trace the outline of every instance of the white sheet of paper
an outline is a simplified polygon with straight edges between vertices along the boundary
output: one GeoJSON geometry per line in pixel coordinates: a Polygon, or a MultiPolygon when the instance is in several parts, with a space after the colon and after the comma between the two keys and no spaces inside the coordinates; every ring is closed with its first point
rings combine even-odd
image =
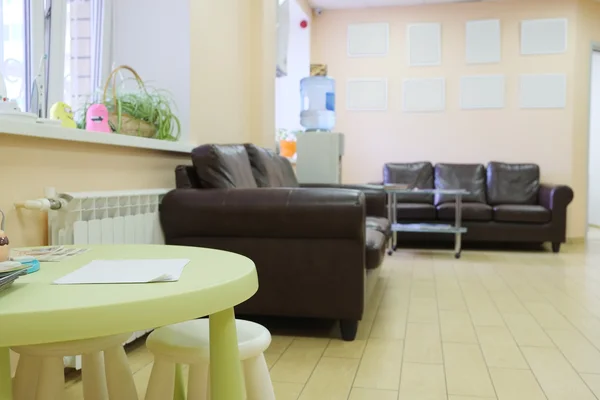
{"type": "Polygon", "coordinates": [[[138,259],[136,260],[95,260],[80,268],[54,281],[54,284],[60,284],[64,285],[75,284],[110,284],[133,283],[171,282],[178,281],[186,264],[191,260],[187,259],[138,259]]]}

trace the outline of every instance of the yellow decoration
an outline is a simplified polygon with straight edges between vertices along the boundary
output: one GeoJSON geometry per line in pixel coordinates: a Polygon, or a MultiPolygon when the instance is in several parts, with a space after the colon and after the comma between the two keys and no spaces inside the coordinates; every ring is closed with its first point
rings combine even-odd
{"type": "Polygon", "coordinates": [[[57,102],[51,107],[50,112],[50,119],[56,119],[61,121],[62,127],[69,128],[77,128],[77,125],[74,119],[72,110],[70,106],[63,102],[57,102]]]}

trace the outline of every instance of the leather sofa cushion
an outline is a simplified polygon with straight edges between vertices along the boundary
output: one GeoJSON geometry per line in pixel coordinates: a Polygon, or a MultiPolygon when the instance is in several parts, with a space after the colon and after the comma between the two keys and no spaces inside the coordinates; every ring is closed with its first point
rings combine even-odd
{"type": "MultiPolygon", "coordinates": [[[[489,205],[480,203],[464,203],[462,206],[462,221],[491,221],[493,216],[493,209],[489,205]]],[[[439,220],[450,221],[455,221],[455,216],[456,208],[454,203],[445,203],[437,206],[437,215],[439,220]]]]}
{"type": "Polygon", "coordinates": [[[274,151],[256,146],[252,144],[244,144],[247,151],[251,166],[253,175],[258,187],[298,187],[299,185],[292,167],[289,161],[285,158],[278,155],[274,151]]]}
{"type": "MultiPolygon", "coordinates": [[[[433,167],[430,162],[416,162],[414,163],[388,163],[384,165],[383,176],[384,174],[384,184],[408,184],[411,188],[428,189],[434,189],[434,180],[433,167]]],[[[409,195],[397,194],[397,202],[402,203],[433,203],[433,195],[421,194],[411,194],[409,195]]]]}
{"type": "Polygon", "coordinates": [[[434,221],[436,218],[436,210],[434,206],[430,204],[408,203],[398,203],[397,206],[397,221],[434,221]]]}
{"type": "MultiPolygon", "coordinates": [[[[479,164],[437,164],[435,167],[435,189],[465,189],[470,193],[463,196],[463,202],[471,202],[486,203],[485,180],[485,169],[483,165],[479,164]]],[[[456,201],[454,195],[435,194],[435,206],[445,203],[456,201]]]]}
{"type": "Polygon", "coordinates": [[[379,267],[383,261],[385,254],[385,250],[386,238],[384,234],[375,230],[369,229],[367,227],[366,234],[366,269],[370,270],[375,269],[379,267]]]}
{"type": "Polygon", "coordinates": [[[551,221],[551,211],[539,205],[498,205],[493,208],[494,220],[498,222],[532,223],[547,223],[551,221]]]}
{"type": "Polygon", "coordinates": [[[387,236],[391,236],[391,223],[387,218],[367,216],[366,221],[366,228],[374,230],[380,232],[387,236]]]}
{"type": "Polygon", "coordinates": [[[487,169],[487,197],[489,205],[510,204],[537,204],[538,195],[540,184],[540,170],[538,165],[534,164],[512,164],[497,162],[489,162],[487,169]]]}
{"type": "Polygon", "coordinates": [[[243,145],[202,145],[192,150],[192,160],[199,180],[202,187],[216,189],[249,188],[257,188],[246,149],[243,145]]]}

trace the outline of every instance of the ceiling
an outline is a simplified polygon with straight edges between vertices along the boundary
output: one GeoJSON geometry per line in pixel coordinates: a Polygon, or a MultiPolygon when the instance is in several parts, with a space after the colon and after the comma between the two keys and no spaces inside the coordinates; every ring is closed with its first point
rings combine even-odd
{"type": "Polygon", "coordinates": [[[314,8],[329,9],[361,8],[395,6],[410,6],[428,4],[450,3],[454,3],[474,1],[481,1],[479,0],[309,0],[310,5],[314,8]]]}

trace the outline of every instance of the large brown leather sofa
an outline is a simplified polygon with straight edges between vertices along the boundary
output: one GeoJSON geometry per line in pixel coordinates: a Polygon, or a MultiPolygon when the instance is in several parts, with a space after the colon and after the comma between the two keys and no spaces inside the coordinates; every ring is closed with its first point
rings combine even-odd
{"type": "Polygon", "coordinates": [[[390,223],[385,217],[385,194],[380,187],[374,186],[300,187],[288,160],[270,151],[251,145],[205,145],[192,150],[192,166],[180,166],[176,168],[177,189],[165,195],[160,207],[160,217],[166,244],[215,248],[245,255],[255,262],[259,278],[259,289],[255,296],[236,308],[237,314],[334,319],[339,321],[344,340],[353,340],[367,300],[377,279],[390,235],[390,223]]]}
{"type": "MultiPolygon", "coordinates": [[[[438,164],[434,166],[428,162],[416,163],[389,163],[384,166],[384,183],[400,183],[423,189],[465,189],[471,193],[463,198],[462,217],[464,226],[468,228],[468,232],[462,237],[465,242],[541,243],[550,242],[554,252],[559,252],[561,244],[566,241],[567,207],[575,195],[569,186],[544,184],[540,183],[540,168],[534,164],[513,164],[498,162],[491,162],[485,167],[480,164],[438,164]]],[[[409,194],[398,196],[397,217],[399,223],[453,223],[455,218],[454,198],[450,196],[409,194]]],[[[443,234],[398,232],[398,242],[414,242],[454,240],[453,236],[443,234]]]]}

